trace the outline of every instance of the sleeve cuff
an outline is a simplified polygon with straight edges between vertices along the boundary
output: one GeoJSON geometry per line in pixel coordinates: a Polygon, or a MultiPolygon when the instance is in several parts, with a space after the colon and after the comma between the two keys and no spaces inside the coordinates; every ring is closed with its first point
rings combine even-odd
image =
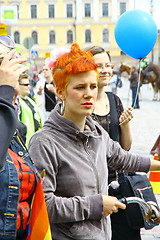
{"type": "Polygon", "coordinates": [[[92,196],[89,197],[90,201],[90,215],[89,219],[92,220],[100,220],[102,218],[103,212],[103,204],[102,195],[100,194],[92,196]]]}
{"type": "Polygon", "coordinates": [[[140,155],[140,165],[138,171],[141,172],[146,172],[147,173],[149,171],[150,167],[150,157],[141,157],[140,155]]]}

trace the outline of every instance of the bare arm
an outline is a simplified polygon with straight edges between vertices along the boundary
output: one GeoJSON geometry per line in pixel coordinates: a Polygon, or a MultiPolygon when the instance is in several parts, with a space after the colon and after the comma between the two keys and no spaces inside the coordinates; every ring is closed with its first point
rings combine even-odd
{"type": "Polygon", "coordinates": [[[155,160],[151,159],[150,169],[148,170],[153,171],[160,171],[160,161],[155,160]]]}
{"type": "Polygon", "coordinates": [[[44,89],[44,87],[40,86],[37,92],[38,95],[41,95],[44,89]]]}

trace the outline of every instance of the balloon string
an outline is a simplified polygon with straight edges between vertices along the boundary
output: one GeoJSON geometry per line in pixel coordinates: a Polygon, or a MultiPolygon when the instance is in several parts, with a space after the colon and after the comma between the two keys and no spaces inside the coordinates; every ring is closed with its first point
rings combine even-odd
{"type": "MultiPolygon", "coordinates": [[[[140,84],[140,78],[142,69],[141,68],[141,60],[143,59],[139,59],[138,66],[138,84],[135,98],[133,105],[133,109],[134,109],[136,102],[139,92],[140,84]]],[[[128,117],[127,119],[123,121],[120,123],[118,124],[121,125],[125,122],[125,121],[129,119],[128,117]]]]}
{"type": "Polygon", "coordinates": [[[138,84],[135,98],[133,105],[133,110],[135,107],[138,96],[140,87],[140,83],[141,69],[142,71],[141,66],[141,59],[139,59],[138,64],[138,84]]]}

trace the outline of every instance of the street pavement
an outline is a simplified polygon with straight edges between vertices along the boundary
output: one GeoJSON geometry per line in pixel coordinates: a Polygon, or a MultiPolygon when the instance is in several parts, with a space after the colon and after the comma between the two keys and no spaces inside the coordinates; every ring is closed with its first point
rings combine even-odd
{"type": "MultiPolygon", "coordinates": [[[[153,156],[149,154],[156,140],[160,133],[160,101],[152,101],[153,95],[153,90],[151,86],[147,84],[141,87],[141,94],[140,109],[134,109],[133,111],[134,117],[131,122],[131,129],[133,141],[132,146],[130,151],[137,154],[140,154],[148,156],[153,156]]],[[[124,108],[131,106],[131,92],[129,86],[129,82],[127,78],[123,78],[123,86],[122,88],[118,88],[117,93],[117,94],[121,99],[124,106],[124,108]]],[[[141,235],[143,240],[160,240],[160,225],[155,227],[151,230],[146,230],[142,229],[141,231],[141,235]]],[[[160,195],[156,195],[156,197],[158,201],[160,207],[160,195]]]]}

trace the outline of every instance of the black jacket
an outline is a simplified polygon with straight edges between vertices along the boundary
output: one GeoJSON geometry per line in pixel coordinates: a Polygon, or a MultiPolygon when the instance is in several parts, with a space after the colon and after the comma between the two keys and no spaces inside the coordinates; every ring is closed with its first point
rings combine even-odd
{"type": "Polygon", "coordinates": [[[12,87],[5,85],[1,86],[0,87],[0,168],[2,168],[4,159],[5,159],[6,154],[14,133],[18,124],[18,121],[17,114],[13,106],[12,105],[12,101],[14,93],[14,89],[12,87]]]}

